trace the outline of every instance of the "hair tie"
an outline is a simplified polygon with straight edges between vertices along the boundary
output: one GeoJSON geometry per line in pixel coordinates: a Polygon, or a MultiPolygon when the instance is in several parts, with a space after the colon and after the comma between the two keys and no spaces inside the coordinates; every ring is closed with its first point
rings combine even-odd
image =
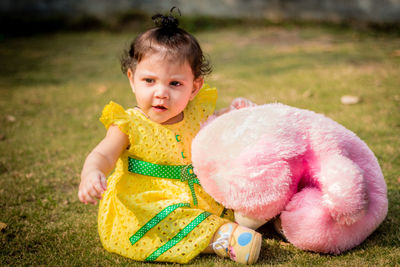
{"type": "Polygon", "coordinates": [[[179,20],[175,17],[174,17],[173,13],[174,9],[177,9],[178,12],[181,17],[181,13],[179,9],[180,8],[172,7],[170,11],[169,15],[155,14],[157,15],[152,16],[152,19],[157,27],[162,28],[170,29],[174,29],[178,28],[179,24],[179,20]]]}

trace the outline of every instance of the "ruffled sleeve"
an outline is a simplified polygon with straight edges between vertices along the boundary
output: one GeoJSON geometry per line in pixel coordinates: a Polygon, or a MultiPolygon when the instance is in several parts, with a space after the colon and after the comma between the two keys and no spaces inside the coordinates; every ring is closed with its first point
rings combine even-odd
{"type": "Polygon", "coordinates": [[[112,101],[104,107],[100,120],[104,125],[107,130],[111,125],[117,125],[121,131],[127,135],[129,135],[129,122],[130,122],[128,113],[124,110],[122,106],[112,101]]]}
{"type": "Polygon", "coordinates": [[[211,87],[207,84],[204,84],[202,88],[194,99],[193,99],[188,107],[188,109],[195,113],[197,118],[200,122],[205,121],[208,117],[214,113],[215,108],[218,95],[217,90],[215,87],[211,87]]]}

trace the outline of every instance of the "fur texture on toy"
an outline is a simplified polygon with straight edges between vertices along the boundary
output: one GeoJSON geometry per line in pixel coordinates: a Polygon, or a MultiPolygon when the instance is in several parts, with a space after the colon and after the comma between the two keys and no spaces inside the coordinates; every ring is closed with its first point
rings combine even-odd
{"type": "Polygon", "coordinates": [[[236,110],[223,115],[208,123],[195,138],[192,145],[192,158],[194,169],[204,189],[216,200],[226,207],[234,210],[238,223],[254,228],[279,215],[283,233],[287,240],[299,248],[317,252],[337,254],[359,245],[376,229],[386,216],[388,206],[386,185],[379,165],[373,153],[364,142],[352,132],[332,120],[313,112],[276,103],[236,110]]]}

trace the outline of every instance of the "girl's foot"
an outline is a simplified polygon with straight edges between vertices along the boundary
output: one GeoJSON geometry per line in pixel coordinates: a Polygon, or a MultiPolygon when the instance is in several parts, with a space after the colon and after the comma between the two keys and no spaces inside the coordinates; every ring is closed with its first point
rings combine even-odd
{"type": "Polygon", "coordinates": [[[251,264],[255,263],[258,259],[260,253],[261,247],[262,238],[260,234],[246,227],[241,226],[235,223],[228,223],[221,226],[215,235],[212,245],[214,252],[218,255],[222,257],[229,257],[233,260],[240,263],[247,264],[251,264]]]}

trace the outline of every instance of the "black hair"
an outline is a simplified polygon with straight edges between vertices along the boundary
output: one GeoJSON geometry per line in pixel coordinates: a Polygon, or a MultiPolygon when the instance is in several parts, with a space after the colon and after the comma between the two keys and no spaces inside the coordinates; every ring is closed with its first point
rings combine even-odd
{"type": "MultiPolygon", "coordinates": [[[[179,21],[173,14],[175,7],[173,7],[168,15],[155,14],[152,18],[156,26],[144,32],[135,38],[130,45],[129,49],[124,51],[124,53],[121,59],[121,70],[125,75],[130,68],[134,72],[136,64],[140,62],[144,57],[156,53],[164,53],[164,56],[173,61],[177,61],[182,63],[187,60],[191,68],[195,78],[206,75],[211,73],[212,69],[210,63],[205,57],[201,48],[196,38],[192,35],[179,27],[179,21]]],[[[178,8],[179,16],[180,12],[178,8]]]]}

